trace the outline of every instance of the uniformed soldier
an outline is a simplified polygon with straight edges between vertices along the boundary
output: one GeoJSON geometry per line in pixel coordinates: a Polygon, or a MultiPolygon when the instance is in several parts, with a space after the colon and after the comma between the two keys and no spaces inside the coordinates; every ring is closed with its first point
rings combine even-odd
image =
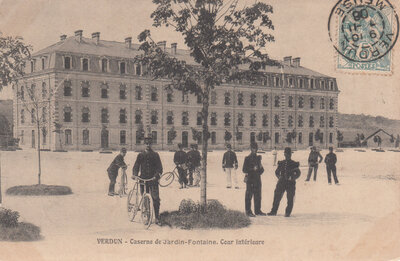
{"type": "Polygon", "coordinates": [[[292,152],[290,147],[286,147],[284,151],[285,160],[281,161],[278,161],[278,166],[275,172],[278,180],[274,193],[274,198],[273,205],[271,211],[267,214],[270,216],[275,216],[277,213],[281,199],[285,191],[287,195],[287,205],[285,213],[285,217],[290,217],[293,207],[296,185],[296,179],[300,177],[299,162],[291,160],[292,152]]]}
{"type": "Polygon", "coordinates": [[[189,175],[189,185],[199,186],[200,178],[200,177],[201,155],[199,151],[197,150],[198,146],[197,144],[191,144],[191,149],[192,150],[187,153],[187,159],[189,175]],[[193,175],[194,173],[194,177],[193,179],[193,175]]]}
{"type": "Polygon", "coordinates": [[[158,153],[152,150],[151,146],[152,142],[152,138],[147,136],[144,140],[146,147],[145,151],[138,154],[137,158],[133,167],[133,176],[139,176],[140,171],[140,177],[144,179],[148,179],[155,178],[155,180],[146,183],[146,185],[140,185],[140,190],[142,194],[146,188],[146,192],[151,194],[153,201],[154,211],[155,209],[156,224],[159,224],[159,216],[160,202],[158,181],[163,171],[162,164],[158,153]]]}
{"type": "Polygon", "coordinates": [[[188,182],[187,177],[187,156],[186,152],[183,151],[183,146],[180,142],[178,145],[178,151],[175,152],[174,157],[174,162],[177,168],[179,175],[179,182],[181,186],[180,188],[186,188],[188,182]]]}
{"type": "Polygon", "coordinates": [[[328,183],[331,184],[331,174],[332,172],[335,183],[336,184],[338,185],[339,183],[336,173],[336,167],[337,157],[335,153],[333,151],[333,147],[329,147],[329,153],[325,156],[325,160],[328,178],[328,183]]]}
{"type": "Polygon", "coordinates": [[[319,151],[317,150],[315,146],[312,146],[311,149],[308,159],[309,170],[308,171],[307,177],[305,181],[307,182],[310,180],[313,169],[314,171],[314,181],[316,181],[318,168],[318,164],[322,162],[323,158],[319,151]]]}
{"type": "Polygon", "coordinates": [[[251,143],[251,154],[245,158],[243,166],[243,171],[245,174],[246,189],[245,198],[245,207],[246,215],[250,217],[255,217],[251,210],[251,200],[254,194],[254,210],[256,215],[266,216],[266,214],[261,211],[261,191],[262,185],[260,176],[265,171],[261,163],[261,155],[257,155],[258,146],[257,143],[251,143]]]}
{"type": "Polygon", "coordinates": [[[107,170],[108,175],[110,180],[108,196],[113,196],[115,195],[114,188],[115,190],[116,179],[118,175],[118,172],[119,168],[127,169],[127,166],[124,161],[124,158],[127,152],[126,148],[121,148],[120,152],[114,159],[110,165],[107,170]]]}

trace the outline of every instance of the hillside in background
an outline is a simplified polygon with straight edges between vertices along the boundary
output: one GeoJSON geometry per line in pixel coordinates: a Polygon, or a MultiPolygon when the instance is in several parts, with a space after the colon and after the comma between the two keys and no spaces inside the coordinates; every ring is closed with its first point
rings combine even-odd
{"type": "Polygon", "coordinates": [[[351,141],[355,140],[357,133],[362,134],[366,137],[370,135],[376,131],[382,129],[395,136],[400,135],[400,120],[394,120],[390,119],[380,116],[375,116],[377,117],[361,114],[339,114],[338,119],[338,128],[342,133],[343,131],[344,141],[351,141]]]}

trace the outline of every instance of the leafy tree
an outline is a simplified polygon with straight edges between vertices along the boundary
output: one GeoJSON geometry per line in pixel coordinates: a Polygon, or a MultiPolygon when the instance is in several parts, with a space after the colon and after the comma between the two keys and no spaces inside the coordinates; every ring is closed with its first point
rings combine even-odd
{"type": "Polygon", "coordinates": [[[342,142],[344,138],[343,133],[338,130],[337,133],[337,137],[335,138],[339,141],[337,142],[342,142]]]}
{"type": "Polygon", "coordinates": [[[201,131],[196,130],[195,128],[191,128],[192,132],[192,133],[193,141],[194,139],[197,143],[201,143],[200,142],[202,138],[202,136],[201,131]]]}
{"type": "Polygon", "coordinates": [[[208,127],[209,103],[211,91],[226,82],[241,80],[252,82],[261,81],[263,74],[258,71],[267,65],[279,65],[279,63],[270,59],[267,54],[263,53],[268,42],[274,41],[274,37],[269,32],[274,29],[270,16],[273,11],[272,5],[257,2],[248,7],[238,8],[238,0],[234,0],[227,3],[221,0],[152,0],[157,7],[151,15],[155,27],[165,26],[171,28],[182,35],[194,62],[187,62],[165,52],[157,44],[152,38],[149,30],[144,31],[137,37],[141,43],[140,49],[144,52],[135,59],[150,69],[149,73],[155,78],[169,78],[171,86],[180,91],[197,95],[202,99],[202,133],[203,137],[200,199],[202,206],[206,206],[207,162],[207,154],[209,134],[208,127]]]}
{"type": "Polygon", "coordinates": [[[271,138],[269,134],[269,132],[264,132],[263,135],[263,143],[265,143],[269,140],[271,140],[271,138]]]}
{"type": "Polygon", "coordinates": [[[257,135],[257,141],[261,142],[263,139],[263,134],[261,130],[257,135]]]}
{"type": "Polygon", "coordinates": [[[232,139],[232,135],[231,132],[230,132],[226,130],[225,131],[224,139],[227,143],[228,142],[232,139]]]}

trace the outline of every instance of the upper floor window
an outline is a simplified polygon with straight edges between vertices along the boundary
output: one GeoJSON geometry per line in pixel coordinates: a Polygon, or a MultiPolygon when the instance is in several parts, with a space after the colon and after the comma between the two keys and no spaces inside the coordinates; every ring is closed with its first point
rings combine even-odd
{"type": "Polygon", "coordinates": [[[45,123],[47,122],[47,107],[42,107],[42,112],[41,121],[45,123]]]}
{"type": "Polygon", "coordinates": [[[103,83],[101,86],[101,98],[108,98],[108,85],[103,83]]]}
{"type": "Polygon", "coordinates": [[[35,123],[36,116],[35,115],[35,109],[31,109],[31,123],[35,123]]]}
{"type": "Polygon", "coordinates": [[[120,62],[120,68],[119,66],[120,72],[120,74],[125,74],[126,72],[126,63],[124,62],[120,62]]]}
{"type": "Polygon", "coordinates": [[[71,69],[71,57],[66,56],[65,58],[64,56],[64,68],[67,69],[71,69]]]}
{"type": "Polygon", "coordinates": [[[256,114],[254,113],[253,112],[250,116],[250,126],[254,127],[255,125],[256,127],[256,114]]]}
{"type": "Polygon", "coordinates": [[[334,90],[334,82],[332,81],[330,81],[329,84],[330,87],[329,88],[330,90],[334,90]]]}
{"type": "Polygon", "coordinates": [[[174,122],[173,113],[172,111],[168,111],[167,114],[167,123],[168,125],[172,125],[174,122]]]}
{"type": "Polygon", "coordinates": [[[244,102],[243,93],[238,93],[238,105],[240,106],[244,104],[244,102]]]}
{"type": "Polygon", "coordinates": [[[309,118],[309,127],[314,127],[314,118],[315,117],[311,116],[309,118]]]}
{"type": "Polygon", "coordinates": [[[312,96],[310,99],[310,108],[313,109],[315,104],[314,98],[312,96]]]}
{"type": "Polygon", "coordinates": [[[182,112],[182,125],[187,125],[189,124],[188,113],[189,112],[184,111],[186,112],[182,112]]]}
{"type": "Polygon", "coordinates": [[[88,81],[82,81],[81,85],[82,97],[89,97],[90,95],[90,86],[88,81]]]}
{"type": "Polygon", "coordinates": [[[212,112],[211,115],[211,125],[215,126],[216,124],[217,126],[217,113],[216,112],[212,112]]]}
{"type": "Polygon", "coordinates": [[[136,100],[142,100],[142,87],[140,86],[136,86],[135,89],[135,96],[136,100]]]}
{"type": "Polygon", "coordinates": [[[293,117],[294,116],[290,115],[288,117],[288,126],[289,128],[293,127],[293,117]]]}
{"type": "Polygon", "coordinates": [[[156,110],[152,110],[154,111],[151,111],[151,124],[158,124],[158,112],[156,110]]]}
{"type": "Polygon", "coordinates": [[[279,96],[275,96],[275,101],[274,106],[276,107],[280,107],[280,97],[279,96]]]}
{"type": "Polygon", "coordinates": [[[106,108],[102,108],[101,111],[101,123],[107,123],[109,122],[109,118],[108,109],[106,108]]]}
{"type": "Polygon", "coordinates": [[[47,98],[47,87],[45,82],[43,82],[42,85],[42,98],[45,99],[47,98]]]}
{"type": "Polygon", "coordinates": [[[321,80],[321,89],[323,89],[324,91],[325,87],[325,81],[323,80],[321,80]]]}
{"type": "Polygon", "coordinates": [[[136,110],[135,113],[135,124],[142,124],[142,111],[140,110],[136,110]]]}
{"type": "Polygon", "coordinates": [[[83,107],[82,110],[82,122],[86,123],[90,122],[90,111],[88,107],[83,107]]]}
{"type": "Polygon", "coordinates": [[[137,75],[141,75],[142,73],[142,71],[141,64],[136,64],[135,67],[135,74],[137,75]]]}
{"type": "Polygon", "coordinates": [[[224,104],[226,105],[230,105],[231,101],[230,94],[231,93],[227,92],[225,94],[225,100],[224,104]]]}
{"type": "Polygon", "coordinates": [[[325,121],[324,116],[320,116],[320,127],[322,127],[320,128],[325,127],[325,121]]]}
{"type": "Polygon", "coordinates": [[[304,98],[303,97],[299,97],[298,103],[298,107],[301,108],[305,107],[304,106],[304,98]]]}
{"type": "Polygon", "coordinates": [[[262,119],[262,126],[264,127],[268,127],[268,115],[267,114],[263,114],[262,119]]]}
{"type": "Polygon", "coordinates": [[[102,58],[104,59],[101,59],[101,68],[102,72],[108,72],[108,60],[106,58],[102,58]]]}
{"type": "Polygon", "coordinates": [[[65,80],[64,83],[64,96],[72,96],[72,84],[70,80],[65,80]]]}
{"type": "Polygon", "coordinates": [[[291,96],[289,96],[288,101],[288,107],[293,107],[293,97],[291,96]]]}
{"type": "Polygon", "coordinates": [[[299,79],[299,87],[302,88],[304,87],[304,80],[303,79],[299,79]]]}
{"type": "Polygon", "coordinates": [[[127,114],[126,109],[120,109],[119,119],[119,123],[127,123],[127,114]]]}
{"type": "Polygon", "coordinates": [[[263,97],[263,105],[264,107],[268,107],[268,98],[269,98],[267,94],[264,94],[263,97]]]}
{"type": "Polygon", "coordinates": [[[217,96],[215,91],[211,91],[211,104],[213,105],[217,104],[217,96]]]}
{"type": "Polygon", "coordinates": [[[299,115],[298,120],[298,127],[303,127],[304,123],[303,120],[303,116],[301,115],[299,115]]]}
{"type": "Polygon", "coordinates": [[[320,103],[320,109],[325,109],[325,99],[323,98],[321,98],[320,103]]]}
{"type": "Polygon", "coordinates": [[[158,96],[157,89],[156,87],[152,87],[151,90],[151,101],[158,101],[158,96]]]}
{"type": "Polygon", "coordinates": [[[313,89],[314,89],[314,79],[310,79],[310,88],[313,89]]]}
{"type": "Polygon", "coordinates": [[[173,102],[173,90],[170,88],[168,88],[167,91],[167,102],[173,102]]]}
{"type": "Polygon", "coordinates": [[[293,83],[293,78],[289,78],[289,87],[293,87],[294,86],[293,83]]]}
{"type": "Polygon", "coordinates": [[[64,107],[64,122],[72,122],[72,111],[71,107],[64,107]]]}
{"type": "Polygon", "coordinates": [[[127,97],[127,88],[125,84],[120,84],[120,86],[119,95],[120,99],[126,99],[127,97]]]}
{"type": "Polygon", "coordinates": [[[197,114],[197,125],[200,126],[202,125],[202,114],[203,113],[199,112],[197,114]]]}
{"type": "Polygon", "coordinates": [[[21,124],[25,123],[25,110],[23,109],[22,108],[20,116],[20,120],[21,124]]]}
{"type": "Polygon", "coordinates": [[[330,99],[329,105],[329,109],[332,110],[334,109],[334,99],[330,99]]]}
{"type": "Polygon", "coordinates": [[[256,106],[256,94],[254,93],[252,93],[250,97],[250,105],[252,106],[256,106]]]}
{"type": "Polygon", "coordinates": [[[279,87],[280,85],[280,78],[278,77],[274,77],[275,79],[275,87],[279,87]]]}
{"type": "Polygon", "coordinates": [[[231,121],[230,117],[231,119],[230,113],[225,113],[224,118],[224,126],[230,126],[231,122],[229,121],[231,121]]]}
{"type": "Polygon", "coordinates": [[[87,58],[83,58],[82,61],[82,71],[88,71],[89,69],[89,60],[87,58]]]}
{"type": "Polygon", "coordinates": [[[334,127],[334,117],[330,116],[332,117],[329,117],[329,127],[332,128],[334,127]]]}
{"type": "Polygon", "coordinates": [[[237,125],[239,126],[243,126],[244,125],[243,114],[244,113],[238,113],[238,118],[237,125]]]}
{"type": "Polygon", "coordinates": [[[20,95],[22,101],[25,100],[25,87],[23,86],[21,86],[20,95]]]}
{"type": "Polygon", "coordinates": [[[280,122],[279,115],[275,115],[274,118],[274,127],[279,127],[280,126],[280,122]]]}

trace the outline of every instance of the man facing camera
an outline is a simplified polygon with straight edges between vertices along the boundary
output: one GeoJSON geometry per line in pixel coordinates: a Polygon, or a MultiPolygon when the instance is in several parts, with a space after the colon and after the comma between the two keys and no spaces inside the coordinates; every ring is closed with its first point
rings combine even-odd
{"type": "Polygon", "coordinates": [[[264,171],[264,169],[261,163],[261,156],[257,154],[258,147],[257,143],[251,143],[251,153],[245,158],[243,166],[243,171],[245,174],[246,189],[245,198],[245,207],[246,215],[250,217],[255,217],[251,210],[251,200],[254,194],[254,210],[256,215],[266,216],[266,214],[261,211],[261,187],[262,189],[261,176],[264,171]]]}
{"type": "Polygon", "coordinates": [[[285,213],[285,217],[290,217],[293,207],[295,194],[296,184],[296,179],[300,177],[299,162],[294,161],[291,159],[292,153],[291,148],[286,147],[284,151],[285,160],[278,162],[278,166],[275,172],[278,180],[274,193],[274,198],[273,205],[271,211],[267,214],[270,216],[275,216],[277,213],[281,199],[286,190],[287,196],[287,205],[285,213]]]}

